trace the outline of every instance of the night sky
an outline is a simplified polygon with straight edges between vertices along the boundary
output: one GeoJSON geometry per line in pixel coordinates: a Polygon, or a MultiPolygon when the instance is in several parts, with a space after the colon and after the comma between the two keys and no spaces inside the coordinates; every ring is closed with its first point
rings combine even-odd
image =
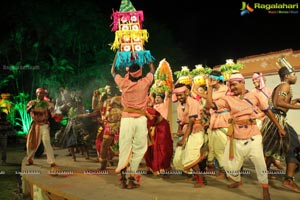
{"type": "MultiPolygon", "coordinates": [[[[221,64],[224,64],[226,59],[231,58],[235,60],[243,57],[287,49],[300,50],[300,35],[296,29],[298,29],[300,20],[299,8],[296,10],[297,14],[268,14],[266,10],[256,9],[251,13],[241,16],[242,1],[208,1],[186,0],[179,1],[169,0],[130,0],[137,10],[143,10],[145,19],[144,24],[150,19],[166,27],[170,30],[176,41],[174,46],[182,48],[189,56],[185,64],[192,67],[197,64],[205,64],[211,67],[221,64]]],[[[90,2],[107,11],[107,17],[111,18],[112,10],[119,11],[121,0],[82,0],[81,3],[90,2]]],[[[293,0],[288,0],[284,1],[276,0],[270,3],[296,3],[299,1],[293,0]]],[[[151,32],[151,27],[143,27],[150,32],[148,43],[151,43],[151,34],[160,34],[151,32]]],[[[264,0],[257,1],[247,1],[252,8],[255,2],[264,3],[264,0]]],[[[52,0],[56,3],[63,2],[59,0],[52,0]]],[[[15,3],[16,7],[19,4],[15,3]]]]}
{"type": "MultiPolygon", "coordinates": [[[[224,63],[226,59],[231,58],[236,59],[248,56],[283,50],[290,48],[296,50],[300,50],[300,39],[299,34],[296,30],[300,22],[300,9],[296,9],[299,14],[268,14],[266,10],[255,9],[254,12],[241,16],[242,1],[222,1],[197,1],[193,0],[175,1],[157,1],[133,0],[131,1],[137,10],[143,10],[145,19],[151,18],[160,23],[164,24],[171,29],[176,40],[176,44],[184,49],[190,57],[188,61],[187,65],[191,66],[202,63],[212,67],[224,63]]],[[[114,2],[114,8],[119,10],[119,4],[114,2]]],[[[298,1],[281,1],[285,3],[294,3],[298,1]]],[[[267,1],[270,3],[280,3],[280,1],[267,1]]],[[[248,1],[249,5],[253,7],[253,1],[248,1]]],[[[150,32],[149,42],[151,42],[151,34],[157,34],[150,32]]],[[[261,0],[254,2],[265,3],[261,0]]]]}
{"type": "MultiPolygon", "coordinates": [[[[197,1],[193,0],[173,1],[162,1],[130,0],[137,10],[143,10],[145,19],[151,18],[167,25],[172,31],[177,42],[190,56],[187,66],[192,66],[196,64],[204,63],[211,67],[225,63],[226,59],[231,58],[236,59],[248,56],[282,50],[290,48],[294,50],[300,50],[300,34],[296,30],[300,23],[300,17],[299,8],[295,10],[299,13],[297,14],[268,14],[266,10],[256,9],[251,13],[241,16],[242,1],[197,1]]],[[[271,3],[297,3],[298,1],[291,0],[281,1],[271,1],[271,3]]],[[[255,2],[264,3],[263,0],[257,1],[248,1],[251,8],[255,2]]],[[[114,8],[118,10],[119,8],[118,0],[114,0],[114,8]]],[[[151,34],[148,41],[151,42],[151,34]]]]}

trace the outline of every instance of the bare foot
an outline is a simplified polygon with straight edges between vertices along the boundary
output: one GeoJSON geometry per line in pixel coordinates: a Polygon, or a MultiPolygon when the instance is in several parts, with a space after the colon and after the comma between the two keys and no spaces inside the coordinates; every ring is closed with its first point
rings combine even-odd
{"type": "Polygon", "coordinates": [[[53,176],[58,176],[58,174],[60,170],[57,166],[51,166],[51,168],[49,172],[50,175],[53,176]]]}
{"type": "Polygon", "coordinates": [[[241,186],[242,185],[242,181],[238,182],[234,182],[228,185],[227,187],[230,188],[237,188],[241,186]]]}
{"type": "Polygon", "coordinates": [[[134,182],[134,180],[129,180],[128,184],[127,185],[127,189],[132,189],[141,187],[140,186],[140,184],[134,182]]]}
{"type": "Polygon", "coordinates": [[[285,167],[282,166],[279,160],[275,160],[273,164],[276,168],[277,167],[279,170],[285,170],[285,167]]]}
{"type": "Polygon", "coordinates": [[[300,194],[300,187],[292,180],[285,180],[283,183],[283,187],[285,187],[285,188],[295,192],[299,192],[300,194]]]}
{"type": "Polygon", "coordinates": [[[269,188],[268,190],[268,188],[263,188],[263,200],[270,200],[269,188]]]}
{"type": "Polygon", "coordinates": [[[217,179],[221,179],[222,180],[226,178],[226,174],[221,172],[216,176],[217,179]]]}
{"type": "Polygon", "coordinates": [[[196,181],[196,180],[195,176],[192,176],[186,179],[185,180],[185,181],[190,182],[196,181]]]}
{"type": "Polygon", "coordinates": [[[202,183],[198,183],[198,182],[194,184],[194,188],[198,188],[203,187],[204,184],[202,183]]]}

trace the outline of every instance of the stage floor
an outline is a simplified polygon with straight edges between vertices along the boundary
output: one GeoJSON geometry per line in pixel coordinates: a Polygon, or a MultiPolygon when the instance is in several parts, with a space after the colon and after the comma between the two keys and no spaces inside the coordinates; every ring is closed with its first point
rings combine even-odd
{"type": "MultiPolygon", "coordinates": [[[[96,156],[92,156],[88,161],[81,154],[77,154],[77,160],[75,163],[70,156],[66,156],[68,153],[67,149],[55,149],[56,160],[60,170],[58,176],[53,176],[49,173],[50,167],[45,157],[34,160],[34,165],[30,166],[26,166],[26,158],[23,159],[21,171],[19,172],[22,176],[23,182],[23,191],[29,195],[35,200],[96,200],[100,199],[109,200],[177,200],[187,200],[204,199],[213,200],[228,199],[251,200],[261,199],[262,195],[262,189],[258,183],[254,169],[251,163],[245,163],[244,170],[247,174],[242,175],[243,186],[236,189],[227,189],[229,181],[217,179],[213,174],[206,175],[208,184],[200,188],[194,188],[192,182],[187,181],[187,176],[176,171],[167,179],[152,175],[146,174],[146,169],[144,163],[141,164],[141,187],[136,189],[119,189],[119,175],[114,173],[118,157],[114,157],[115,165],[102,172],[96,170],[100,165],[96,160],[96,156]]],[[[289,191],[283,188],[281,182],[283,175],[279,174],[275,180],[270,180],[270,192],[272,200],[280,200],[282,199],[289,200],[299,199],[299,193],[289,191]]],[[[296,181],[300,184],[299,172],[296,176],[296,181]]]]}

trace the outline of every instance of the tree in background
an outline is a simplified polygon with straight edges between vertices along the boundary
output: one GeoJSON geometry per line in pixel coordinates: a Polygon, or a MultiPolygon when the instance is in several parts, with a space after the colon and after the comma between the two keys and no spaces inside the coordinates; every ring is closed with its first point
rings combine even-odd
{"type": "MultiPolygon", "coordinates": [[[[110,17],[112,8],[108,7],[103,2],[103,6],[99,6],[100,2],[92,1],[42,1],[31,0],[24,2],[16,2],[12,0],[5,5],[2,9],[1,22],[5,20],[4,29],[0,36],[2,42],[0,45],[0,63],[2,64],[1,77],[5,77],[0,85],[0,91],[8,91],[14,95],[21,93],[29,94],[30,98],[33,98],[35,89],[39,87],[47,86],[48,93],[54,98],[58,96],[58,88],[62,86],[83,91],[83,101],[89,105],[93,90],[106,85],[110,85],[114,83],[110,75],[110,68],[114,55],[110,48],[109,43],[114,40],[110,27],[111,21],[110,17]]],[[[183,61],[185,57],[183,50],[176,46],[171,34],[166,27],[150,20],[144,21],[151,36],[151,43],[147,44],[146,48],[152,49],[155,58],[167,58],[175,69],[182,64],[176,64],[183,61]]]]}

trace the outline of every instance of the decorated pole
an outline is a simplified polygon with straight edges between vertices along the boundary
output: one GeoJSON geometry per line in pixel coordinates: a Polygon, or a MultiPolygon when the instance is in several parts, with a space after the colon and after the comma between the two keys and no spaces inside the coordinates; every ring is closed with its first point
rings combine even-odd
{"type": "Polygon", "coordinates": [[[112,29],[115,33],[115,38],[113,44],[111,44],[111,50],[117,51],[116,60],[115,64],[116,68],[125,68],[133,64],[137,64],[143,67],[143,65],[154,61],[154,58],[151,54],[149,50],[145,50],[144,46],[145,42],[148,42],[149,35],[146,29],[143,29],[143,24],[144,18],[143,11],[137,11],[129,0],[122,0],[119,11],[113,12],[112,17],[113,21],[112,25],[112,29]]]}

